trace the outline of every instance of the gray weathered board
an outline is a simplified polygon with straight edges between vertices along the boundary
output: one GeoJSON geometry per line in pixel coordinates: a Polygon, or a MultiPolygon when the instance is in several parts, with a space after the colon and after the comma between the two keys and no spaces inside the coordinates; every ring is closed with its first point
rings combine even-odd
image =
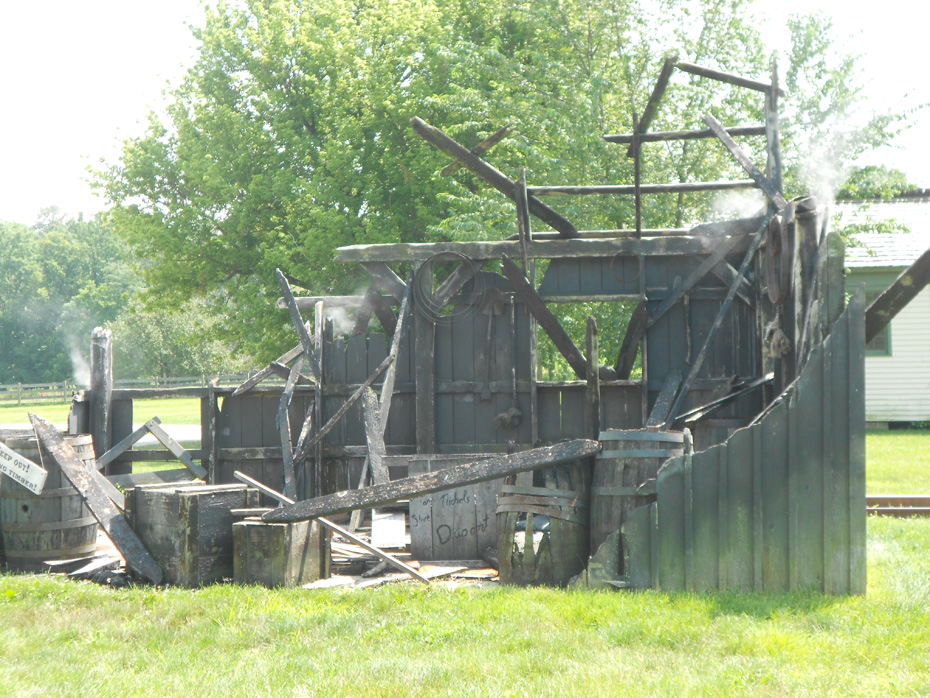
{"type": "Polygon", "coordinates": [[[721,445],[667,462],[657,477],[657,503],[636,510],[624,528],[631,586],[670,590],[758,590],[772,593],[806,588],[833,594],[865,592],[865,529],[864,294],[859,290],[823,345],[816,346],[801,374],[757,424],[738,431],[721,445]]]}
{"type": "MultiPolygon", "coordinates": [[[[496,547],[496,501],[503,480],[492,480],[410,499],[409,508],[409,520],[411,556],[419,560],[447,560],[482,559],[487,549],[496,547]]],[[[425,454],[411,457],[408,470],[412,476],[482,459],[481,454],[438,455],[425,454]]]]}
{"type": "Polygon", "coordinates": [[[258,491],[237,483],[225,485],[205,485],[191,484],[142,486],[127,491],[126,504],[126,517],[133,529],[164,570],[166,582],[182,586],[194,587],[233,577],[233,560],[232,509],[258,507],[258,491]]]}

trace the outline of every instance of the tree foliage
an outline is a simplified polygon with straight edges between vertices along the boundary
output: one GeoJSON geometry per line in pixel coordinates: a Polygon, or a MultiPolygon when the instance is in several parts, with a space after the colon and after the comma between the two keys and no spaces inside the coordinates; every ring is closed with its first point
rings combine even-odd
{"type": "MultiPolygon", "coordinates": [[[[199,296],[226,317],[225,334],[268,359],[291,341],[287,314],[271,310],[278,292],[273,269],[281,267],[297,287],[312,293],[356,292],[365,274],[333,263],[335,248],[350,244],[467,239],[499,239],[516,231],[513,205],[463,169],[448,179],[437,175],[448,161],[410,130],[409,119],[418,115],[470,148],[507,123],[513,132],[486,157],[514,179],[524,166],[531,184],[632,183],[633,169],[624,147],[605,143],[602,133],[630,132],[635,110],[641,113],[665,56],[673,50],[683,60],[759,79],[768,76],[769,63],[750,14],[750,0],[545,0],[505,3],[482,0],[314,0],[249,0],[208,9],[198,59],[176,91],[165,120],[152,116],[145,136],[126,142],[121,160],[97,176],[112,204],[111,221],[143,264],[151,296],[165,308],[199,296]]],[[[700,117],[709,111],[727,124],[759,123],[763,107],[760,94],[678,73],[673,79],[651,129],[704,128],[700,117]]],[[[841,79],[854,65],[824,66],[817,61],[830,49],[812,25],[797,21],[788,85],[802,90],[793,124],[804,129],[809,111],[831,112],[823,101],[847,96],[841,79]]],[[[643,147],[644,182],[697,181],[741,174],[727,152],[713,141],[691,141],[643,147]]],[[[579,197],[553,203],[582,229],[631,227],[635,216],[631,198],[579,197]]],[[[646,227],[682,226],[708,216],[708,202],[692,196],[651,197],[643,214],[646,227]]],[[[758,140],[745,146],[758,159],[765,149],[758,140]]]]}
{"type": "Polygon", "coordinates": [[[905,173],[897,169],[871,165],[852,170],[836,197],[841,200],[850,200],[873,199],[884,200],[891,199],[903,193],[918,188],[909,181],[905,173]]]}
{"type": "Polygon", "coordinates": [[[57,211],[47,210],[33,227],[12,223],[0,223],[0,354],[5,359],[0,367],[0,383],[59,381],[73,375],[74,366],[86,363],[92,327],[114,320],[140,282],[123,262],[125,245],[99,221],[65,220],[57,211]]]}

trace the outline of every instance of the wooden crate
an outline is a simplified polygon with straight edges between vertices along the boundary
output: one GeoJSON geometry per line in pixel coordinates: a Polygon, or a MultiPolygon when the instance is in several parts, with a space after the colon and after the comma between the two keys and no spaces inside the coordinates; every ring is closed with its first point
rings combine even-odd
{"type": "Polygon", "coordinates": [[[235,582],[241,584],[258,584],[270,587],[296,587],[330,576],[330,534],[316,521],[304,521],[292,523],[268,523],[257,520],[246,520],[233,523],[234,554],[233,565],[235,582]]]}
{"type": "MultiPolygon", "coordinates": [[[[497,522],[495,512],[502,479],[496,479],[410,499],[409,508],[411,547],[411,557],[421,560],[481,560],[486,549],[497,547],[497,522]]],[[[489,454],[465,454],[449,455],[428,454],[409,456],[409,475],[426,473],[488,458],[489,454]]]]}
{"type": "Polygon", "coordinates": [[[233,509],[257,507],[259,500],[259,492],[240,484],[218,485],[160,485],[137,487],[126,492],[126,516],[132,528],[163,569],[166,583],[192,587],[233,578],[233,509]]]}

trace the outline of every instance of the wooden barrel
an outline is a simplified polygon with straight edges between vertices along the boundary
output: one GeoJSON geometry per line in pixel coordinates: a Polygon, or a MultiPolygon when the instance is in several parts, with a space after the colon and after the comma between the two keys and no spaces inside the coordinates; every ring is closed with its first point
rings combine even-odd
{"type": "Polygon", "coordinates": [[[532,485],[516,484],[517,475],[505,478],[498,500],[497,514],[498,548],[501,581],[508,584],[566,586],[571,578],[583,570],[589,555],[589,512],[590,464],[578,462],[532,472],[532,485]]]}
{"type": "MultiPolygon", "coordinates": [[[[49,472],[42,494],[36,495],[4,475],[0,483],[0,524],[8,569],[18,571],[40,571],[47,568],[44,561],[69,559],[93,554],[96,546],[97,524],[82,498],[63,475],[54,460],[43,450],[41,458],[35,438],[6,440],[5,445],[43,467],[49,472]]],[[[81,459],[90,467],[94,467],[94,452],[91,435],[65,436],[81,459]]]]}
{"type": "MultiPolygon", "coordinates": [[[[638,488],[649,480],[655,480],[658,470],[667,459],[683,453],[683,432],[636,430],[609,430],[601,433],[602,451],[595,457],[591,495],[591,514],[590,543],[592,555],[608,537],[619,530],[631,511],[638,507],[655,501],[655,494],[637,493],[638,488]]],[[[621,568],[623,556],[621,548],[618,555],[621,568]]],[[[621,574],[623,569],[618,569],[616,573],[621,574]]]]}

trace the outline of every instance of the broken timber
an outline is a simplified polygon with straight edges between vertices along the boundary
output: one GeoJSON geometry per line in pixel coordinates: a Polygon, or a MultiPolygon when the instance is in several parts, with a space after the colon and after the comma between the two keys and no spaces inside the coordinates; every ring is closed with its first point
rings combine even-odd
{"type": "Polygon", "coordinates": [[[870,304],[866,311],[865,325],[867,343],[876,337],[900,311],[930,283],[930,249],[928,249],[870,304]]]}
{"type": "MultiPolygon", "coordinates": [[[[460,162],[468,169],[513,201],[517,201],[516,183],[492,166],[455,141],[446,134],[417,117],[413,117],[410,122],[414,130],[422,137],[441,151],[460,162]]],[[[573,224],[555,211],[534,197],[530,196],[528,202],[530,212],[567,238],[571,238],[577,236],[577,230],[573,224]]]]}
{"type": "Polygon", "coordinates": [[[65,476],[85,500],[90,511],[124,558],[128,567],[134,572],[154,584],[160,584],[164,579],[162,570],[131,528],[125,518],[116,508],[95,478],[97,474],[85,468],[72,447],[55,427],[45,420],[30,413],[30,417],[38,439],[58,465],[65,476]]]}
{"type": "Polygon", "coordinates": [[[578,439],[553,446],[538,448],[507,456],[458,465],[453,467],[393,481],[385,485],[376,485],[360,490],[344,491],[289,505],[262,516],[262,520],[270,522],[285,522],[298,521],[361,508],[369,508],[397,501],[413,496],[429,494],[463,485],[486,481],[521,472],[566,463],[594,455],[601,448],[597,441],[578,439]]]}
{"type": "MultiPolygon", "coordinates": [[[[429,580],[418,572],[395,557],[370,544],[326,518],[320,516],[314,518],[327,528],[350,541],[362,547],[380,558],[385,562],[409,574],[423,583],[429,584],[429,580]]],[[[295,504],[294,500],[268,487],[243,473],[236,471],[234,477],[244,483],[254,487],[263,493],[275,499],[282,505],[291,505],[295,504]]]]}

